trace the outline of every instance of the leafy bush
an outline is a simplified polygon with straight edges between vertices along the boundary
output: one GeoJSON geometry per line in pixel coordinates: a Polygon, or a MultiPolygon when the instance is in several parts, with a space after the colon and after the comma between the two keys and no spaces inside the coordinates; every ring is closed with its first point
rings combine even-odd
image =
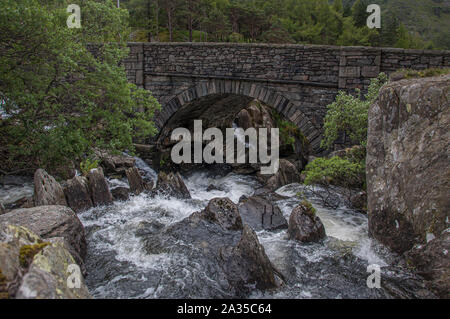
{"type": "Polygon", "coordinates": [[[81,173],[82,171],[83,176],[87,176],[92,169],[98,168],[99,164],[98,160],[92,160],[88,158],[87,159],[81,162],[80,165],[81,173]]]}
{"type": "Polygon", "coordinates": [[[3,172],[22,169],[31,171],[38,167],[49,169],[73,160],[79,161],[95,147],[114,151],[133,150],[132,140],[136,137],[147,137],[157,132],[152,120],[155,111],[159,105],[149,92],[128,83],[125,70],[120,61],[128,56],[129,50],[125,42],[128,38],[128,11],[116,8],[110,1],[85,0],[82,4],[82,29],[69,29],[65,23],[69,14],[65,11],[72,0],[1,0],[0,5],[0,102],[4,113],[0,122],[0,168],[3,172]]]}
{"type": "Polygon", "coordinates": [[[302,143],[303,147],[307,147],[308,143],[307,139],[296,125],[289,121],[283,119],[279,113],[274,110],[272,112],[272,118],[274,119],[276,127],[279,127],[280,141],[281,145],[290,145],[294,149],[296,138],[303,142],[302,143]]]}
{"type": "Polygon", "coordinates": [[[334,185],[349,188],[365,188],[365,166],[363,162],[353,162],[349,160],[335,156],[329,159],[325,158],[317,158],[306,166],[305,174],[306,174],[304,183],[307,185],[318,185],[325,186],[334,185]]]}
{"type": "Polygon", "coordinates": [[[368,117],[368,111],[370,106],[376,99],[381,88],[388,81],[386,74],[382,73],[377,78],[372,80],[367,93],[363,98],[359,89],[356,97],[350,94],[340,91],[334,102],[328,106],[328,109],[324,124],[324,138],[322,142],[322,147],[329,149],[342,133],[346,133],[355,144],[365,146],[367,141],[368,117]]]}

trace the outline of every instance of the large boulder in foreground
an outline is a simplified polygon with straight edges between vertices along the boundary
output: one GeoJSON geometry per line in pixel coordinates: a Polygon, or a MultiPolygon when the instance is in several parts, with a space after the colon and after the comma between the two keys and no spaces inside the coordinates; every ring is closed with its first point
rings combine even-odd
{"type": "Polygon", "coordinates": [[[89,186],[87,179],[84,177],[76,176],[72,179],[67,181],[67,184],[64,189],[65,196],[69,207],[77,213],[79,213],[93,207],[93,203],[91,197],[89,186]]]}
{"type": "Polygon", "coordinates": [[[242,225],[237,206],[230,200],[226,198],[213,199],[204,211],[194,213],[184,219],[165,228],[151,223],[142,224],[137,235],[142,237],[146,251],[150,254],[169,253],[173,255],[189,256],[187,260],[180,256],[180,275],[184,276],[191,272],[195,279],[188,285],[180,287],[177,281],[178,271],[169,276],[163,275],[157,280],[166,287],[173,287],[173,291],[166,291],[167,295],[159,295],[163,298],[175,293],[182,298],[245,298],[256,289],[263,290],[277,287],[277,274],[258,239],[256,233],[247,225],[242,225]],[[205,280],[199,278],[208,278],[205,280]]]}
{"type": "Polygon", "coordinates": [[[244,292],[249,285],[253,285],[260,290],[264,290],[276,287],[276,282],[274,274],[274,268],[266,254],[264,248],[260,243],[256,234],[248,225],[244,225],[241,238],[238,244],[234,247],[229,246],[221,249],[220,255],[223,266],[222,267],[229,280],[231,285],[244,292]]]}
{"type": "Polygon", "coordinates": [[[86,299],[91,297],[84,281],[82,274],[78,275],[79,283],[78,287],[70,288],[66,282],[76,262],[69,252],[63,238],[53,238],[44,240],[39,236],[28,229],[20,226],[0,223],[0,299],[86,299]]]}
{"type": "Polygon", "coordinates": [[[367,152],[368,203],[369,217],[369,230],[371,235],[398,253],[402,253],[411,249],[417,243],[426,243],[427,234],[439,237],[448,226],[447,221],[450,204],[450,172],[449,168],[450,146],[450,75],[440,77],[405,80],[389,84],[382,89],[378,101],[371,106],[369,113],[369,130],[367,152]]]}
{"type": "Polygon", "coordinates": [[[40,206],[34,208],[14,210],[6,214],[0,216],[0,223],[23,226],[29,229],[44,239],[59,237],[63,237],[70,248],[70,252],[77,262],[83,266],[83,260],[86,254],[86,242],[84,228],[77,216],[70,208],[63,206],[40,206]]]}
{"type": "Polygon", "coordinates": [[[289,238],[302,242],[306,243],[313,242],[317,242],[325,238],[326,236],[325,228],[319,217],[316,215],[315,210],[309,202],[303,202],[292,211],[289,222],[289,226],[288,230],[289,238]]]}
{"type": "Polygon", "coordinates": [[[168,174],[164,172],[159,172],[158,178],[156,186],[155,191],[164,195],[169,196],[175,197],[181,199],[190,199],[191,197],[190,193],[185,184],[181,176],[178,172],[174,173],[172,172],[168,174]]]}
{"type": "MultiPolygon", "coordinates": [[[[440,239],[448,228],[448,221],[450,202],[450,171],[449,167],[450,147],[450,75],[437,77],[403,80],[389,84],[382,89],[378,99],[369,109],[369,130],[367,150],[367,172],[369,231],[372,236],[399,254],[409,251],[416,245],[424,245],[432,238],[440,239]]],[[[449,257],[437,254],[428,254],[430,264],[440,264],[440,259],[449,257]]],[[[446,286],[448,291],[450,287],[450,279],[447,275],[446,286]]],[[[420,258],[411,258],[412,267],[420,258]]]]}
{"type": "Polygon", "coordinates": [[[46,171],[42,169],[37,169],[34,175],[34,202],[35,206],[61,205],[67,206],[67,204],[64,193],[63,189],[59,183],[50,175],[46,171]]]}
{"type": "Polygon", "coordinates": [[[266,230],[271,231],[288,228],[288,224],[279,207],[267,199],[262,196],[254,196],[247,198],[241,198],[239,205],[239,212],[244,222],[254,229],[255,231],[266,230]]]}

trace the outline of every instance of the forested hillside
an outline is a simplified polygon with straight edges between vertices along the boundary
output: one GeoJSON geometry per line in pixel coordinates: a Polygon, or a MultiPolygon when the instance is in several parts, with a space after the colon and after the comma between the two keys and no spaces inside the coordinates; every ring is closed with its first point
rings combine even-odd
{"type": "Polygon", "coordinates": [[[450,5],[448,0],[285,0],[122,0],[121,5],[127,8],[130,13],[134,41],[203,41],[226,42],[300,43],[340,45],[360,45],[436,49],[450,48],[449,25],[450,5]],[[382,8],[382,28],[378,30],[371,30],[366,26],[367,4],[378,3],[382,8]]]}

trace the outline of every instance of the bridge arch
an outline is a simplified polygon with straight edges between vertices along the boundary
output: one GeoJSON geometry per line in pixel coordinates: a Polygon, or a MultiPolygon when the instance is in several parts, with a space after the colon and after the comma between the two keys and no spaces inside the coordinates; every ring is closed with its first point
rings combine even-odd
{"type": "MultiPolygon", "coordinates": [[[[160,133],[157,139],[160,139],[164,129],[177,113],[184,112],[187,114],[194,112],[195,103],[203,99],[208,104],[208,98],[233,96],[248,99],[248,102],[255,99],[267,105],[275,110],[297,126],[310,143],[313,152],[320,152],[321,131],[315,127],[308,117],[301,111],[297,105],[282,93],[268,87],[262,83],[254,83],[247,81],[212,79],[200,81],[189,88],[177,94],[171,98],[162,106],[162,110],[155,116],[155,123],[160,133]]],[[[226,110],[236,115],[249,103],[243,103],[240,108],[226,110]]]]}

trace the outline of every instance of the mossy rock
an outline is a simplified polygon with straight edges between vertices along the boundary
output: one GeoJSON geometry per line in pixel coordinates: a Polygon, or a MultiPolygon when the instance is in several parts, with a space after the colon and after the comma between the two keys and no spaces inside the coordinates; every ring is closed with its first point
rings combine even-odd
{"type": "Polygon", "coordinates": [[[25,268],[29,266],[29,265],[32,261],[35,255],[37,254],[43,249],[51,243],[45,242],[41,243],[39,243],[31,245],[25,245],[20,248],[20,252],[19,257],[20,265],[25,268]]]}

